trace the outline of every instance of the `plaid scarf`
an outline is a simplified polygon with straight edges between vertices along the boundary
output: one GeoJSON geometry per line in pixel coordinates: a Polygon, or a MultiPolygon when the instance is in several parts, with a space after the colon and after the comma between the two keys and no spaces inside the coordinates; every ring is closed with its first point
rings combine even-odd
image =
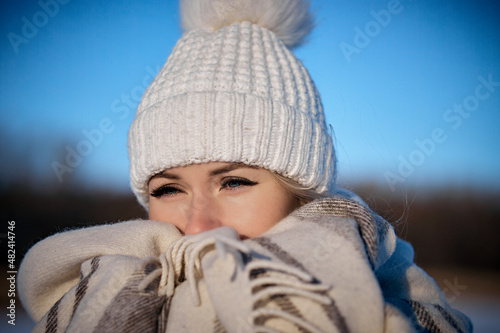
{"type": "Polygon", "coordinates": [[[472,327],[468,318],[458,311],[451,309],[434,281],[413,263],[413,251],[410,245],[396,237],[392,227],[362,204],[342,196],[338,196],[314,201],[300,208],[259,237],[241,241],[233,229],[225,227],[190,236],[182,236],[175,227],[166,223],[140,220],[68,231],[50,237],[36,244],[25,256],[18,275],[19,292],[23,304],[37,324],[33,332],[329,332],[472,332],[472,327]]]}

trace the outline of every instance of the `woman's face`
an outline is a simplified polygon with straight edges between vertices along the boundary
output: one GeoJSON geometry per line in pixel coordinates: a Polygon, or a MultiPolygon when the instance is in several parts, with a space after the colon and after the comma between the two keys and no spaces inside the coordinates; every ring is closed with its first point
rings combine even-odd
{"type": "Polygon", "coordinates": [[[273,175],[267,170],[238,163],[211,162],[204,164],[193,164],[188,166],[169,169],[153,177],[149,183],[150,202],[149,207],[149,219],[156,220],[173,224],[182,232],[188,235],[202,232],[223,226],[228,226],[234,228],[242,238],[249,238],[258,236],[270,228],[285,217],[299,205],[298,201],[276,181],[273,175]]]}

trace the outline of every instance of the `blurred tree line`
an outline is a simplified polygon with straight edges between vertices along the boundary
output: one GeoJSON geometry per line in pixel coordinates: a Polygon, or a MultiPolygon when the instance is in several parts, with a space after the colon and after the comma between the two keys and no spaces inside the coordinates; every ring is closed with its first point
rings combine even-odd
{"type": "MultiPolygon", "coordinates": [[[[398,236],[410,242],[414,246],[416,263],[422,267],[455,268],[465,269],[474,274],[478,271],[496,272],[489,285],[495,285],[500,272],[500,242],[496,239],[500,233],[500,193],[488,191],[478,188],[448,188],[408,190],[404,193],[393,193],[384,187],[371,184],[359,184],[348,188],[363,198],[373,210],[395,226],[398,236]]],[[[125,193],[94,187],[75,177],[74,173],[68,174],[63,182],[58,182],[54,175],[34,170],[36,156],[45,154],[32,142],[27,142],[22,149],[13,149],[0,131],[1,144],[0,149],[0,200],[1,204],[0,215],[2,226],[0,230],[0,248],[5,257],[0,263],[3,273],[7,272],[7,221],[15,221],[16,263],[17,268],[26,251],[37,242],[55,233],[70,229],[148,217],[131,192],[125,193]]],[[[2,278],[0,284],[1,290],[7,290],[6,279],[2,278]]],[[[6,302],[6,293],[2,293],[0,304],[6,302]]],[[[41,164],[49,166],[50,159],[41,164]]],[[[479,284],[484,284],[482,279],[479,284]]]]}
{"type": "MultiPolygon", "coordinates": [[[[77,172],[67,173],[63,182],[58,181],[50,165],[53,160],[59,161],[64,160],[67,145],[76,146],[70,136],[65,140],[42,133],[31,133],[13,141],[11,129],[0,124],[0,194],[1,206],[0,215],[4,227],[0,231],[0,237],[6,233],[7,221],[16,220],[16,252],[18,263],[26,251],[36,242],[50,235],[67,229],[147,217],[143,208],[137,203],[133,194],[106,190],[106,183],[98,188],[78,178],[77,172]]],[[[398,236],[410,242],[414,246],[416,263],[423,266],[459,266],[500,271],[500,243],[496,238],[500,230],[500,192],[493,192],[478,188],[455,187],[445,188],[429,188],[425,186],[414,190],[409,189],[404,193],[390,192],[385,185],[359,184],[348,188],[363,198],[373,210],[395,226],[398,236]]],[[[108,163],[113,163],[111,155],[108,163]]]]}
{"type": "MultiPolygon", "coordinates": [[[[410,242],[414,246],[416,263],[423,266],[464,266],[470,268],[500,270],[500,242],[496,239],[500,233],[500,199],[498,194],[486,193],[469,189],[440,189],[419,195],[410,191],[404,196],[395,196],[376,187],[367,184],[351,189],[364,199],[374,211],[395,226],[398,236],[410,242]]],[[[7,221],[16,220],[16,251],[18,262],[29,248],[36,242],[54,233],[69,229],[140,218],[147,218],[147,214],[137,202],[133,194],[109,192],[101,190],[91,190],[75,184],[46,192],[33,188],[28,184],[15,184],[0,191],[0,199],[2,204],[1,217],[4,227],[1,233],[6,233],[7,221]]]]}

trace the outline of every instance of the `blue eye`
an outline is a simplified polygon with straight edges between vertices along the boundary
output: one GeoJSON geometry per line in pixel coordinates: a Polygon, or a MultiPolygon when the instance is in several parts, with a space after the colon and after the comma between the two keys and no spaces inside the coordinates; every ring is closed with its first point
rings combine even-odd
{"type": "Polygon", "coordinates": [[[240,187],[249,186],[253,186],[257,184],[257,183],[244,178],[236,177],[230,177],[232,178],[228,178],[224,179],[221,185],[222,188],[233,189],[242,188],[240,187]]]}
{"type": "Polygon", "coordinates": [[[170,185],[163,185],[153,190],[150,194],[153,197],[170,196],[174,195],[178,193],[181,193],[182,191],[174,186],[170,185]]]}

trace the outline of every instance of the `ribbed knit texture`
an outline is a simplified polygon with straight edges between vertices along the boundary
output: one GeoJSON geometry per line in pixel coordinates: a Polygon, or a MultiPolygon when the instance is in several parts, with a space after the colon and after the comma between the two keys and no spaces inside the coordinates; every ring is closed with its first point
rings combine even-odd
{"type": "Polygon", "coordinates": [[[273,32],[249,22],[237,22],[213,32],[198,29],[185,33],[177,43],[166,63],[143,95],[129,133],[130,176],[132,188],[143,206],[148,206],[147,183],[151,176],[169,168],[197,163],[216,161],[223,162],[240,162],[265,168],[277,172],[319,192],[333,191],[335,183],[335,155],[331,138],[327,130],[320,98],[313,82],[301,63],[273,32]]]}

